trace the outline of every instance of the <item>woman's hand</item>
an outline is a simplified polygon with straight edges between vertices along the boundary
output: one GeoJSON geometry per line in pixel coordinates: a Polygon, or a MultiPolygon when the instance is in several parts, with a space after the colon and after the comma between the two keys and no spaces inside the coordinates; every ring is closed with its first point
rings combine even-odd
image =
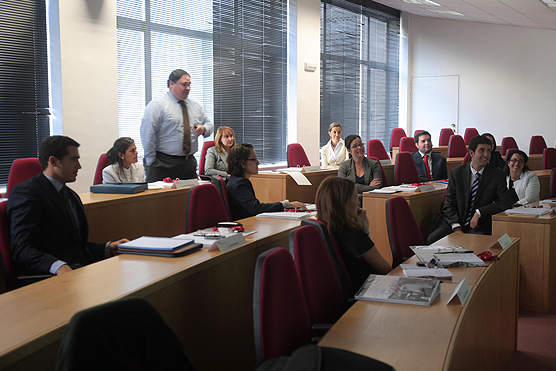
{"type": "Polygon", "coordinates": [[[377,179],[373,179],[370,183],[369,186],[376,187],[380,186],[381,184],[381,180],[377,179]]]}
{"type": "Polygon", "coordinates": [[[353,220],[354,223],[356,227],[357,228],[363,231],[368,234],[369,232],[369,222],[367,217],[366,210],[359,208],[357,214],[357,215],[353,220]]]}

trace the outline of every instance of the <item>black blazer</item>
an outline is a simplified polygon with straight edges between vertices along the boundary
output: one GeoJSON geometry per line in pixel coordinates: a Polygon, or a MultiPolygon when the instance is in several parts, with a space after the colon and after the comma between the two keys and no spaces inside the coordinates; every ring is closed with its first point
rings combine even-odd
{"type": "MultiPolygon", "coordinates": [[[[440,180],[448,178],[447,173],[447,165],[446,158],[437,152],[431,152],[430,154],[432,161],[432,180],[440,180]]],[[[417,169],[420,178],[420,182],[425,182],[429,181],[426,175],[426,171],[424,161],[419,151],[412,153],[417,169]]]]}
{"type": "MultiPolygon", "coordinates": [[[[479,223],[479,228],[486,233],[490,234],[492,227],[492,215],[503,211],[512,207],[512,202],[510,194],[506,186],[505,173],[489,164],[487,164],[480,179],[478,188],[474,203],[473,210],[479,209],[481,216],[479,223]]],[[[449,224],[458,223],[463,227],[469,209],[471,182],[472,173],[470,167],[470,163],[466,163],[451,170],[445,202],[442,212],[443,218],[449,224]]]]}
{"type": "Polygon", "coordinates": [[[232,219],[236,220],[254,216],[260,213],[266,212],[283,211],[284,209],[282,202],[268,203],[262,203],[256,198],[252,184],[247,178],[241,177],[231,176],[228,181],[227,185],[227,189],[229,197],[232,219]]]}
{"type": "Polygon", "coordinates": [[[51,183],[42,173],[18,185],[11,191],[7,205],[7,212],[11,225],[11,247],[14,260],[23,274],[49,274],[50,266],[57,260],[61,260],[71,265],[77,264],[86,265],[96,261],[104,259],[105,249],[105,243],[99,243],[87,242],[88,234],[88,226],[83,206],[79,197],[74,191],[68,188],[73,205],[76,206],[79,222],[79,230],[76,230],[61,195],[55,189],[51,183]]]}
{"type": "Polygon", "coordinates": [[[359,194],[376,189],[382,187],[382,173],[380,165],[377,161],[366,157],[365,156],[363,160],[364,170],[364,179],[365,185],[360,184],[356,183],[356,174],[355,163],[353,157],[341,163],[338,172],[338,176],[343,178],[347,178],[353,181],[356,185],[357,190],[359,194]],[[370,182],[374,179],[378,179],[381,181],[381,185],[377,186],[369,186],[370,182]]]}

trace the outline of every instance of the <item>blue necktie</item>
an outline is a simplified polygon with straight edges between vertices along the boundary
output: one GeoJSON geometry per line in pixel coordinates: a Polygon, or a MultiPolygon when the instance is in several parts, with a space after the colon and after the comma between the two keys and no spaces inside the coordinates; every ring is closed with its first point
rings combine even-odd
{"type": "Polygon", "coordinates": [[[468,214],[466,219],[464,225],[468,225],[470,222],[474,213],[474,203],[477,192],[477,191],[479,184],[480,177],[480,173],[476,172],[475,177],[471,190],[471,196],[468,214]]]}

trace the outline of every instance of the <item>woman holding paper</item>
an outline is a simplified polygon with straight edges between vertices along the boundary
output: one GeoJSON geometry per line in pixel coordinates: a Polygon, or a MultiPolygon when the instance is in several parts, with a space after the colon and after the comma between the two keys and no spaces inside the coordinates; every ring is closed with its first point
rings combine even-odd
{"type": "Polygon", "coordinates": [[[331,177],[324,180],[318,188],[316,196],[317,218],[326,224],[331,235],[337,243],[341,254],[351,279],[354,290],[358,290],[370,274],[387,274],[392,268],[376,248],[369,236],[369,223],[365,210],[359,208],[358,194],[354,182],[345,178],[331,177]]]}
{"type": "Polygon", "coordinates": [[[262,203],[256,198],[253,187],[249,179],[253,175],[258,174],[258,168],[259,162],[252,145],[247,143],[233,145],[228,155],[228,171],[231,175],[227,184],[227,189],[230,200],[230,204],[232,219],[235,220],[246,218],[265,212],[271,212],[282,211],[286,208],[290,207],[306,209],[304,203],[295,201],[290,203],[288,200],[272,203],[262,203]]]}
{"type": "Polygon", "coordinates": [[[218,175],[224,178],[228,177],[227,168],[227,158],[229,151],[235,143],[234,131],[229,126],[222,126],[218,128],[215,138],[215,146],[208,149],[205,158],[205,175],[211,176],[214,175],[218,175]]]}
{"type": "Polygon", "coordinates": [[[104,168],[102,172],[103,183],[141,182],[145,182],[145,172],[143,166],[138,163],[138,155],[136,146],[133,139],[126,137],[121,137],[115,141],[113,146],[106,154],[110,165],[104,168]]]}
{"type": "Polygon", "coordinates": [[[509,152],[507,158],[506,175],[507,185],[511,195],[515,206],[520,206],[539,201],[540,199],[540,183],[537,176],[534,172],[530,171],[527,165],[528,157],[523,151],[517,149],[509,152]]]}
{"type": "Polygon", "coordinates": [[[329,125],[328,133],[331,139],[326,145],[322,147],[321,152],[321,166],[337,165],[346,160],[348,156],[344,142],[341,138],[342,132],[341,124],[335,122],[329,125]]]}
{"type": "Polygon", "coordinates": [[[382,175],[380,165],[377,161],[365,157],[365,148],[359,135],[348,135],[345,140],[345,144],[349,155],[349,159],[341,163],[338,173],[339,177],[351,179],[356,184],[358,193],[360,194],[367,191],[371,191],[382,187],[382,175]]]}

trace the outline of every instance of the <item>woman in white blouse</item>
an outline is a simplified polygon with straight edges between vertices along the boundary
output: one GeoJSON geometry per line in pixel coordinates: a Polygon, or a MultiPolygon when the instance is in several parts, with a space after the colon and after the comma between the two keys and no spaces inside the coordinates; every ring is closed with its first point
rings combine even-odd
{"type": "Polygon", "coordinates": [[[508,153],[506,171],[507,186],[510,191],[515,206],[520,206],[539,201],[540,199],[540,184],[537,176],[534,172],[530,171],[527,165],[528,157],[522,150],[513,150],[508,153]]]}
{"type": "Polygon", "coordinates": [[[328,133],[331,139],[326,145],[322,147],[321,152],[321,158],[322,166],[337,165],[346,160],[348,157],[344,141],[341,139],[342,131],[341,124],[333,122],[335,123],[330,124],[328,133]]]}
{"type": "Polygon", "coordinates": [[[235,135],[233,129],[227,126],[219,127],[215,136],[215,146],[208,149],[205,158],[205,175],[211,176],[214,175],[218,175],[224,178],[228,177],[227,160],[229,151],[235,144],[235,135]]]}
{"type": "Polygon", "coordinates": [[[115,141],[113,146],[106,154],[110,165],[109,165],[102,170],[103,183],[137,182],[145,182],[145,172],[143,166],[138,163],[138,155],[136,146],[133,139],[126,137],[121,137],[115,141]]]}

